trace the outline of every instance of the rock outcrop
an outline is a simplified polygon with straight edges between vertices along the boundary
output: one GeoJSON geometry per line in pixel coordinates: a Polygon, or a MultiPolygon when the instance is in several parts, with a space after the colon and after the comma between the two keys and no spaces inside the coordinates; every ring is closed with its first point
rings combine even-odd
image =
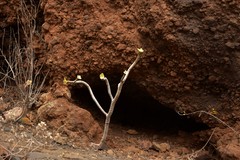
{"type": "MultiPolygon", "coordinates": [[[[228,122],[234,122],[239,119],[239,64],[240,36],[239,1],[218,1],[196,0],[172,1],[168,0],[164,1],[108,1],[102,0],[98,1],[84,0],[62,1],[44,0],[41,5],[43,10],[45,19],[42,27],[44,37],[48,50],[45,55],[47,59],[47,64],[51,71],[50,75],[56,79],[62,80],[64,76],[75,78],[77,74],[81,74],[89,82],[93,82],[97,81],[98,74],[104,72],[107,76],[120,78],[123,69],[128,67],[134,59],[136,55],[135,51],[137,47],[141,47],[145,49],[145,53],[140,62],[130,77],[138,86],[146,90],[156,99],[161,103],[178,110],[189,112],[199,110],[210,111],[213,109],[217,111],[219,117],[228,122]]],[[[202,121],[210,125],[212,124],[216,125],[216,121],[203,116],[202,121]]]]}
{"type": "Polygon", "coordinates": [[[99,140],[102,130],[99,125],[93,118],[90,112],[89,112],[84,109],[80,108],[72,103],[68,102],[68,100],[64,98],[57,98],[57,99],[50,101],[43,105],[38,109],[38,115],[40,120],[45,121],[47,122],[49,126],[55,129],[58,129],[60,133],[61,132],[66,134],[72,138],[82,138],[83,141],[88,141],[99,140]]]}
{"type": "MultiPolygon", "coordinates": [[[[202,0],[127,0],[123,1],[119,0],[41,0],[41,12],[39,25],[45,46],[37,56],[39,62],[43,62],[49,73],[49,85],[62,81],[65,76],[72,80],[79,74],[94,87],[99,80],[98,76],[102,71],[110,79],[117,81],[121,77],[123,70],[131,64],[136,56],[136,48],[143,48],[145,52],[141,60],[131,74],[129,78],[133,83],[149,93],[153,97],[161,103],[175,110],[187,113],[202,110],[213,114],[231,126],[240,120],[240,112],[239,108],[240,100],[240,2],[236,0],[220,0],[216,1],[202,0]]],[[[3,38],[3,28],[13,25],[15,16],[9,1],[0,2],[1,28],[0,37],[3,38]]],[[[212,127],[223,126],[213,117],[196,115],[196,119],[212,127]]]]}

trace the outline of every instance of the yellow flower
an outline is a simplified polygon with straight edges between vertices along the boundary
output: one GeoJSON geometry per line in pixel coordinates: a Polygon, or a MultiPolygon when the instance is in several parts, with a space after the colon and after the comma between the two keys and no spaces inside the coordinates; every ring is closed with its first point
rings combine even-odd
{"type": "Polygon", "coordinates": [[[104,73],[101,73],[100,75],[100,79],[103,80],[105,78],[104,73]]]}
{"type": "Polygon", "coordinates": [[[25,88],[32,85],[32,80],[27,80],[24,85],[25,88]]]}
{"type": "Polygon", "coordinates": [[[137,49],[139,53],[143,53],[145,51],[141,48],[139,48],[137,49]]]}
{"type": "Polygon", "coordinates": [[[216,115],[219,113],[213,108],[212,108],[210,112],[211,114],[216,115]]]}
{"type": "Polygon", "coordinates": [[[67,77],[64,77],[63,83],[65,86],[68,82],[69,81],[65,78],[67,77]]]}

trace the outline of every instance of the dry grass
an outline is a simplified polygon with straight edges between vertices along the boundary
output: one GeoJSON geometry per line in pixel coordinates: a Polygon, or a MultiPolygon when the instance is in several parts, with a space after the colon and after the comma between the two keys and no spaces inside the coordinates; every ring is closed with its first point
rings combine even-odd
{"type": "MultiPolygon", "coordinates": [[[[23,0],[20,0],[19,4],[19,8],[16,13],[17,17],[17,27],[13,29],[12,27],[8,32],[9,39],[8,49],[2,43],[2,49],[0,49],[0,54],[2,58],[2,67],[0,73],[1,77],[0,81],[2,86],[7,94],[12,96],[11,100],[13,105],[21,103],[23,108],[23,115],[26,113],[27,109],[31,108],[36,102],[45,82],[46,76],[42,76],[41,72],[43,65],[37,65],[35,52],[34,47],[34,40],[40,36],[41,34],[38,32],[36,19],[39,11],[39,5],[34,4],[32,0],[30,0],[28,4],[23,0]]],[[[2,42],[4,43],[5,37],[3,36],[2,42]]]]}

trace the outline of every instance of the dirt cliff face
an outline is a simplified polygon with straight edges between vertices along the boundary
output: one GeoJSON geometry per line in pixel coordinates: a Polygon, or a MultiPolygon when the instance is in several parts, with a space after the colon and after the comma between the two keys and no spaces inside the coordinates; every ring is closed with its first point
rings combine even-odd
{"type": "MultiPolygon", "coordinates": [[[[106,1],[76,0],[66,1],[42,0],[41,5],[42,13],[38,19],[45,19],[36,27],[41,27],[43,39],[47,47],[37,50],[46,50],[39,57],[41,61],[46,61],[46,65],[49,70],[51,82],[62,81],[63,77],[74,78],[80,73],[86,81],[95,84],[98,79],[99,73],[104,72],[112,81],[117,81],[121,76],[123,70],[129,66],[136,56],[136,48],[142,47],[145,51],[141,61],[130,76],[130,80],[146,91],[161,103],[174,109],[187,112],[202,110],[207,111],[216,110],[219,117],[226,121],[234,122],[239,119],[239,77],[240,71],[239,66],[240,34],[239,1],[218,1],[214,2],[205,0],[163,1],[106,1]]],[[[1,37],[4,37],[4,28],[16,25],[16,15],[19,5],[13,1],[4,1],[0,3],[1,11],[1,37]]],[[[202,121],[207,124],[216,123],[203,116],[202,121]]]]}
{"type": "MultiPolygon", "coordinates": [[[[204,0],[121,0],[40,0],[40,12],[37,19],[37,31],[43,36],[34,42],[36,57],[39,63],[44,63],[44,68],[49,71],[48,79],[53,91],[60,88],[64,77],[74,80],[79,73],[93,88],[100,86],[99,74],[103,72],[112,82],[112,86],[116,86],[124,71],[136,59],[136,48],[143,48],[145,52],[140,61],[130,74],[129,81],[124,87],[129,88],[129,94],[134,92],[135,99],[139,95],[144,98],[144,93],[148,94],[162,104],[174,110],[187,113],[202,110],[215,116],[239,130],[239,126],[236,122],[240,120],[240,113],[239,109],[240,101],[240,21],[240,0],[220,0],[216,1],[204,0]],[[137,91],[144,91],[143,94],[137,91]]],[[[5,36],[3,47],[7,48],[8,41],[7,36],[9,27],[16,27],[18,6],[15,0],[0,2],[0,44],[5,36]]],[[[214,142],[218,141],[217,146],[223,147],[218,150],[225,154],[225,140],[229,138],[228,133],[232,133],[231,128],[227,130],[217,130],[218,136],[214,142]]],[[[212,116],[195,114],[194,118],[212,127],[223,126],[212,116]]],[[[238,151],[239,143],[231,147],[238,151]]],[[[30,3],[26,0],[26,5],[30,3]]],[[[68,95],[67,99],[71,100],[68,95]]]]}
{"type": "MultiPolygon", "coordinates": [[[[141,88],[148,91],[151,95],[161,103],[176,109],[187,112],[191,111],[202,110],[209,111],[213,109],[218,112],[218,116],[227,121],[234,122],[239,119],[239,70],[240,30],[239,26],[240,20],[239,16],[240,10],[238,1],[223,1],[193,0],[175,1],[171,0],[159,1],[154,0],[148,1],[136,1],[132,0],[124,1],[120,1],[116,0],[112,1],[102,0],[98,1],[86,0],[57,1],[51,0],[43,0],[41,6],[44,13],[44,21],[42,28],[48,51],[44,54],[53,80],[62,80],[64,76],[74,78],[79,74],[86,77],[87,81],[91,82],[98,81],[98,74],[103,72],[109,77],[115,77],[120,78],[122,71],[129,66],[136,56],[135,50],[139,47],[144,48],[145,53],[141,61],[135,69],[130,78],[133,81],[141,88]]],[[[208,118],[203,118],[204,123],[211,123],[208,118]]]]}
{"type": "Polygon", "coordinates": [[[232,120],[237,117],[230,114],[232,111],[238,108],[236,104],[238,100],[239,66],[238,60],[239,46],[239,26],[235,24],[239,23],[238,12],[239,2],[236,1],[231,3],[225,2],[195,1],[166,1],[161,4],[156,2],[147,4],[148,7],[143,9],[142,13],[147,19],[140,29],[140,32],[144,38],[143,43],[152,47],[148,49],[154,53],[154,61],[148,63],[153,73],[149,76],[149,81],[146,85],[156,98],[162,102],[190,111],[197,110],[209,110],[214,107],[219,113],[220,117],[227,120],[232,120]]]}

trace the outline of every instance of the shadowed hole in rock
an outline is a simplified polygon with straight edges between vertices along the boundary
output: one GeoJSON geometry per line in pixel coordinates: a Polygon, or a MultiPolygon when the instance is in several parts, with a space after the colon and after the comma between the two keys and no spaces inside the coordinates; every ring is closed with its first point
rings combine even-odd
{"type": "MultiPolygon", "coordinates": [[[[208,129],[207,125],[197,122],[193,119],[188,117],[179,116],[174,110],[167,107],[163,105],[156,100],[148,93],[140,88],[133,82],[128,80],[124,85],[122,92],[116,104],[114,112],[112,116],[111,123],[112,123],[140,130],[163,131],[167,131],[169,133],[177,133],[177,131],[182,131],[191,132],[203,130],[208,129]]],[[[72,97],[75,103],[81,107],[91,112],[94,117],[97,121],[104,122],[105,117],[98,108],[92,99],[86,87],[80,87],[76,86],[71,89],[72,97]]],[[[107,92],[106,84],[102,83],[100,84],[91,85],[94,93],[99,102],[106,112],[108,111],[110,102],[110,98],[107,92]]],[[[113,93],[116,93],[117,84],[118,83],[111,85],[113,93]]]]}

